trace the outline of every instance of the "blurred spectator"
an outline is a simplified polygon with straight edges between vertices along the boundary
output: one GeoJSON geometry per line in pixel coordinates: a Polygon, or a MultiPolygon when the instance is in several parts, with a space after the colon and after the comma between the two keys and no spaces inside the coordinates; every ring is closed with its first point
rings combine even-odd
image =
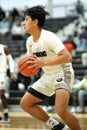
{"type": "Polygon", "coordinates": [[[25,16],[24,18],[25,14],[25,10],[19,10],[19,14],[21,21],[25,21],[24,20],[25,16]]]}
{"type": "Polygon", "coordinates": [[[77,44],[77,50],[80,51],[85,51],[87,48],[87,31],[86,27],[82,27],[82,33],[80,33],[80,35],[78,37],[79,42],[77,44]]]}
{"type": "Polygon", "coordinates": [[[5,18],[5,12],[0,6],[0,20],[1,22],[4,16],[5,18]]]}
{"type": "Polygon", "coordinates": [[[24,28],[19,18],[17,17],[13,23],[12,28],[11,26],[11,31],[12,39],[15,40],[20,40],[24,39],[25,33],[24,28]]]}
{"type": "Polygon", "coordinates": [[[76,43],[75,45],[73,38],[70,34],[66,37],[68,38],[63,42],[68,51],[71,53],[74,51],[75,51],[76,47],[76,43]]]}
{"type": "Polygon", "coordinates": [[[83,3],[79,0],[77,0],[77,2],[75,6],[76,12],[79,16],[80,15],[84,16],[84,7],[83,3]]]}
{"type": "Polygon", "coordinates": [[[5,36],[10,33],[10,24],[8,20],[7,21],[6,17],[3,17],[1,22],[0,23],[0,35],[5,36]]]}
{"type": "Polygon", "coordinates": [[[84,99],[87,98],[87,71],[86,71],[83,79],[73,86],[72,95],[73,100],[74,104],[73,103],[74,107],[73,110],[75,110],[71,112],[84,112],[84,108],[85,104],[84,99]],[[78,101],[78,106],[80,106],[76,108],[76,98],[78,101]]]}
{"type": "Polygon", "coordinates": [[[82,26],[80,22],[80,19],[76,19],[78,20],[75,20],[74,25],[74,30],[72,35],[75,43],[77,46],[78,41],[78,37],[80,32],[81,32],[81,26],[82,26]]]}
{"type": "Polygon", "coordinates": [[[83,66],[87,66],[87,52],[83,52],[81,55],[81,61],[83,66]]]}
{"type": "Polygon", "coordinates": [[[16,17],[19,17],[19,12],[16,8],[12,8],[14,9],[12,10],[10,16],[12,19],[12,24],[14,22],[16,17]]]}
{"type": "Polygon", "coordinates": [[[87,42],[87,27],[86,26],[82,26],[82,32],[79,36],[79,39],[83,39],[86,40],[86,44],[87,42]]]}
{"type": "Polygon", "coordinates": [[[73,39],[75,43],[76,47],[75,50],[77,48],[78,38],[78,32],[79,31],[75,30],[72,35],[73,35],[73,39]]]}

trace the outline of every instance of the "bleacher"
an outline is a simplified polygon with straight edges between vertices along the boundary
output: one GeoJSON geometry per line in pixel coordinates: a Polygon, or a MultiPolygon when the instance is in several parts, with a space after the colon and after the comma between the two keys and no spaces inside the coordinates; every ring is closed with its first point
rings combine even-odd
{"type": "Polygon", "coordinates": [[[73,62],[73,66],[75,73],[75,78],[80,80],[84,77],[84,73],[86,69],[87,71],[87,66],[83,66],[81,60],[81,54],[86,51],[76,51],[76,52],[75,56],[73,56],[73,60],[72,64],[73,62]]]}
{"type": "MultiPolygon", "coordinates": [[[[87,66],[83,66],[82,62],[81,61],[81,57],[82,53],[86,52],[84,51],[76,51],[76,53],[73,57],[73,62],[72,63],[75,74],[75,79],[80,80],[82,80],[84,76],[85,71],[87,70],[87,66]]],[[[72,96],[71,94],[70,102],[69,103],[71,107],[73,103],[74,106],[72,96]]],[[[74,104],[78,106],[78,100],[76,96],[75,95],[76,104],[74,104]]],[[[85,105],[87,105],[87,98],[84,99],[85,105]]]]}
{"type": "Polygon", "coordinates": [[[10,97],[8,99],[8,104],[11,105],[19,105],[21,97],[23,96],[26,91],[27,90],[20,90],[22,91],[18,90],[10,90],[10,97]]]}
{"type": "Polygon", "coordinates": [[[9,50],[13,57],[14,58],[19,57],[21,54],[26,52],[26,40],[14,40],[6,38],[3,38],[3,40],[0,39],[0,44],[3,44],[8,46],[9,50]]]}
{"type": "Polygon", "coordinates": [[[79,17],[67,17],[65,18],[49,18],[47,19],[45,24],[44,27],[45,28],[55,33],[61,29],[65,26],[77,19],[79,17]]]}

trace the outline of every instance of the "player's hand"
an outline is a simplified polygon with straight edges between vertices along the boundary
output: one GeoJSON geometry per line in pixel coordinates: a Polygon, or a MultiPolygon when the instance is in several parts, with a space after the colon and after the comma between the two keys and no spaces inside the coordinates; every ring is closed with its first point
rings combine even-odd
{"type": "Polygon", "coordinates": [[[17,81],[17,77],[12,73],[10,73],[10,76],[12,80],[16,82],[17,81]]]}
{"type": "Polygon", "coordinates": [[[32,59],[26,62],[29,64],[30,64],[32,65],[28,67],[35,68],[35,69],[42,68],[44,65],[44,60],[43,62],[42,58],[40,58],[36,56],[32,58],[30,58],[32,59]]]}

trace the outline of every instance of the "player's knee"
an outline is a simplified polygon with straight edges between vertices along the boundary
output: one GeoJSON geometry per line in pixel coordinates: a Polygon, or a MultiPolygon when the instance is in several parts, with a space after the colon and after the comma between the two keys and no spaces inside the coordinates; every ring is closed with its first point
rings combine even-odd
{"type": "Polygon", "coordinates": [[[27,99],[23,98],[20,100],[20,107],[25,110],[30,107],[30,106],[26,100],[27,99]]]}
{"type": "Polygon", "coordinates": [[[20,106],[24,111],[28,111],[29,113],[30,108],[33,106],[29,104],[26,100],[27,99],[22,98],[20,101],[20,106]]]}

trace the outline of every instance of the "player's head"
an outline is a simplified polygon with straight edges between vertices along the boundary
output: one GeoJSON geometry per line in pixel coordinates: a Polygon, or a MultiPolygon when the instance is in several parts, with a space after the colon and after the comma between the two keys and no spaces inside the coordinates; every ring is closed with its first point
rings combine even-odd
{"type": "Polygon", "coordinates": [[[37,5],[39,6],[30,7],[32,8],[27,9],[26,14],[26,16],[30,16],[32,20],[33,20],[37,19],[38,21],[38,25],[39,27],[43,27],[44,23],[45,25],[46,16],[50,14],[46,11],[45,11],[43,6],[37,5]]]}

